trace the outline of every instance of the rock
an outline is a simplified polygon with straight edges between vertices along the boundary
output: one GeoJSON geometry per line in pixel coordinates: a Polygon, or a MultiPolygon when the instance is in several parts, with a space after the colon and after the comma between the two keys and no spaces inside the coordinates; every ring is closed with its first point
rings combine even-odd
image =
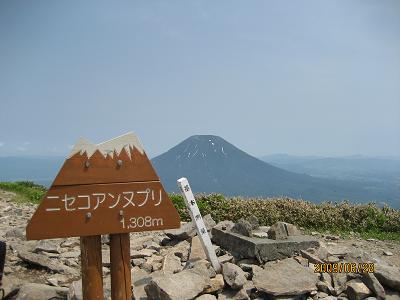
{"type": "Polygon", "coordinates": [[[21,287],[15,299],[16,300],[36,300],[59,299],[67,299],[68,289],[66,288],[58,287],[54,287],[42,284],[29,283],[21,286],[21,287]]]}
{"type": "Polygon", "coordinates": [[[179,243],[172,248],[171,251],[173,253],[180,258],[182,262],[186,262],[188,258],[190,245],[189,242],[185,241],[183,241],[179,243]]]}
{"type": "MultiPolygon", "coordinates": [[[[165,231],[165,233],[169,238],[179,240],[185,240],[193,237],[196,233],[195,227],[192,221],[187,223],[185,223],[178,229],[174,229],[165,231]]],[[[211,215],[207,214],[209,215],[204,216],[203,219],[205,225],[207,229],[207,230],[211,230],[216,224],[214,220],[212,219],[211,215]]]]}
{"type": "Polygon", "coordinates": [[[133,266],[139,266],[139,267],[145,263],[147,261],[143,258],[139,258],[137,259],[131,259],[131,262],[133,266]]]}
{"type": "Polygon", "coordinates": [[[142,249],[138,251],[131,251],[131,258],[135,259],[136,258],[141,258],[150,257],[157,252],[156,250],[152,249],[142,249]]]}
{"type": "Polygon", "coordinates": [[[222,265],[222,274],[225,281],[228,285],[234,289],[239,289],[243,287],[243,286],[247,281],[244,271],[238,266],[234,264],[228,262],[222,265]]]}
{"type": "Polygon", "coordinates": [[[235,223],[235,224],[232,229],[232,232],[234,232],[242,235],[245,236],[251,237],[252,235],[252,225],[246,220],[242,218],[235,223]]]}
{"type": "Polygon", "coordinates": [[[194,298],[206,289],[210,287],[210,280],[207,273],[206,277],[204,272],[200,272],[196,269],[190,269],[174,274],[168,274],[158,277],[152,279],[148,285],[144,288],[149,300],[178,300],[192,299],[194,298]]]}
{"type": "Polygon", "coordinates": [[[373,291],[376,296],[376,298],[381,300],[385,299],[386,295],[385,296],[385,291],[383,287],[373,273],[362,273],[362,280],[368,288],[372,291],[373,291]]]}
{"type": "MultiPolygon", "coordinates": [[[[64,252],[60,254],[60,257],[63,258],[76,258],[80,257],[80,251],[66,251],[68,252],[64,252]]],[[[109,251],[108,252],[109,254],[109,251]]]]}
{"type": "Polygon", "coordinates": [[[301,265],[305,267],[308,267],[309,266],[309,262],[308,259],[305,258],[301,256],[295,256],[294,259],[301,265]]]}
{"type": "Polygon", "coordinates": [[[174,253],[170,252],[164,257],[161,269],[166,274],[170,274],[177,273],[181,271],[182,271],[183,267],[182,267],[180,258],[175,255],[174,253]]]}
{"type": "Polygon", "coordinates": [[[393,253],[390,251],[383,251],[383,254],[387,256],[393,256],[393,253]]]}
{"type": "Polygon", "coordinates": [[[335,294],[334,293],[334,289],[329,282],[325,281],[318,281],[316,285],[318,290],[319,291],[327,293],[329,295],[335,294]]]}
{"type": "Polygon", "coordinates": [[[258,229],[259,227],[259,221],[257,217],[253,215],[252,215],[248,217],[247,220],[251,225],[253,230],[258,229]]]}
{"type": "Polygon", "coordinates": [[[381,284],[390,288],[400,291],[400,268],[392,266],[381,265],[377,265],[376,268],[374,275],[378,279],[381,284]]]}
{"type": "Polygon", "coordinates": [[[288,258],[276,263],[271,263],[265,269],[257,268],[253,268],[253,283],[258,290],[275,296],[286,295],[298,295],[307,293],[316,290],[316,284],[318,281],[318,276],[309,268],[304,267],[299,264],[292,258],[288,258]]]}
{"type": "Polygon", "coordinates": [[[82,280],[78,280],[72,282],[68,290],[68,300],[81,300],[83,299],[82,288],[82,280]]]}
{"type": "Polygon", "coordinates": [[[6,299],[11,296],[14,295],[18,292],[19,288],[19,286],[16,282],[12,282],[8,277],[9,276],[4,276],[2,279],[2,283],[1,287],[4,291],[4,295],[5,299],[6,299]]]}
{"type": "Polygon", "coordinates": [[[247,294],[245,290],[243,289],[237,290],[227,289],[222,292],[222,293],[218,295],[218,300],[246,300],[250,299],[247,294]]]}
{"type": "Polygon", "coordinates": [[[283,240],[259,239],[248,237],[229,231],[223,231],[214,227],[212,230],[212,241],[223,248],[234,253],[243,258],[256,258],[260,263],[262,262],[279,259],[283,259],[287,257],[291,257],[303,249],[307,249],[313,246],[318,246],[318,242],[316,239],[309,236],[294,236],[289,239],[283,240]]]}
{"type": "Polygon", "coordinates": [[[268,235],[270,239],[278,240],[287,239],[288,235],[287,230],[286,232],[286,227],[284,222],[278,222],[271,226],[268,232],[268,235]]]}
{"type": "Polygon", "coordinates": [[[61,247],[65,247],[72,248],[80,245],[80,243],[79,239],[73,238],[68,238],[68,239],[64,241],[61,245],[61,247]]]}
{"type": "Polygon", "coordinates": [[[103,248],[102,253],[102,266],[109,267],[110,267],[111,263],[110,258],[110,251],[109,249],[105,250],[103,248]]]}
{"type": "Polygon", "coordinates": [[[8,238],[14,238],[22,240],[26,240],[25,231],[25,227],[15,227],[17,228],[13,228],[7,231],[5,235],[7,239],[8,238]]]}
{"type": "Polygon", "coordinates": [[[331,274],[332,278],[333,286],[335,290],[335,295],[339,295],[344,291],[346,290],[347,275],[344,273],[333,273],[331,274]]]}
{"type": "Polygon", "coordinates": [[[337,263],[341,260],[337,257],[335,256],[328,256],[328,259],[327,257],[326,262],[331,263],[337,263]]]}
{"type": "Polygon", "coordinates": [[[329,240],[333,240],[336,241],[340,239],[340,237],[335,235],[325,235],[325,239],[329,240]]]}
{"type": "Polygon", "coordinates": [[[304,250],[300,250],[300,252],[302,256],[303,257],[307,259],[308,259],[308,261],[314,264],[323,264],[323,261],[313,254],[312,254],[309,252],[304,250]]]}
{"type": "Polygon", "coordinates": [[[214,227],[216,226],[216,222],[215,222],[210,214],[208,214],[204,216],[203,219],[204,222],[207,230],[209,231],[210,230],[214,227]]]}
{"type": "Polygon", "coordinates": [[[233,256],[231,254],[227,253],[223,255],[218,257],[218,260],[220,264],[223,264],[227,262],[231,262],[233,260],[233,256]]]}
{"type": "Polygon", "coordinates": [[[214,228],[224,231],[228,231],[232,230],[232,229],[235,224],[235,223],[229,220],[225,220],[220,222],[215,226],[214,227],[214,228]]]}
{"type": "Polygon", "coordinates": [[[198,300],[214,300],[218,299],[213,295],[209,294],[204,294],[200,296],[194,299],[198,300]]]}
{"type": "Polygon", "coordinates": [[[197,235],[192,238],[191,244],[189,257],[189,261],[193,261],[205,259],[206,260],[207,258],[206,253],[205,253],[200,240],[198,236],[197,235]]]}
{"type": "Polygon", "coordinates": [[[400,300],[400,293],[393,290],[387,290],[385,291],[386,293],[386,299],[384,300],[400,300]]]}
{"type": "Polygon", "coordinates": [[[207,293],[214,293],[219,292],[223,290],[225,284],[224,279],[222,274],[217,274],[215,277],[210,279],[210,285],[212,285],[203,292],[207,293]]]}
{"type": "Polygon", "coordinates": [[[367,298],[370,294],[371,296],[371,292],[365,284],[359,279],[354,279],[348,282],[347,281],[347,286],[346,293],[349,299],[352,300],[361,300],[367,298]]]}
{"type": "Polygon", "coordinates": [[[268,233],[265,233],[267,232],[256,230],[258,231],[254,230],[252,231],[252,235],[253,237],[262,238],[268,238],[268,233]]]}
{"type": "Polygon", "coordinates": [[[161,246],[157,243],[153,241],[145,241],[147,242],[143,243],[143,247],[148,249],[152,249],[158,252],[159,251],[161,250],[161,246]]]}
{"type": "Polygon", "coordinates": [[[144,288],[152,279],[152,275],[141,269],[137,267],[135,267],[131,269],[131,279],[133,287],[132,289],[133,293],[133,299],[138,300],[147,299],[147,296],[144,288]]]}
{"type": "Polygon", "coordinates": [[[73,269],[62,264],[56,261],[54,261],[41,254],[37,254],[25,251],[21,251],[18,253],[18,257],[29,264],[33,264],[34,265],[43,267],[55,272],[69,274],[76,274],[77,272],[73,269]]]}
{"type": "Polygon", "coordinates": [[[34,250],[35,253],[40,252],[42,251],[50,253],[55,253],[60,254],[60,244],[56,242],[49,240],[40,240],[37,244],[34,250]]]}

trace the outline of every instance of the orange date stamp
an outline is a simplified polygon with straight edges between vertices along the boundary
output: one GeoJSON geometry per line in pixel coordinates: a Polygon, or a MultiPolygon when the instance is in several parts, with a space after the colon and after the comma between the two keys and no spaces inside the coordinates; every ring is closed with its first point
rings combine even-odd
{"type": "Polygon", "coordinates": [[[373,263],[349,263],[345,262],[347,263],[320,263],[314,264],[314,273],[374,273],[375,271],[375,264],[373,263]]]}

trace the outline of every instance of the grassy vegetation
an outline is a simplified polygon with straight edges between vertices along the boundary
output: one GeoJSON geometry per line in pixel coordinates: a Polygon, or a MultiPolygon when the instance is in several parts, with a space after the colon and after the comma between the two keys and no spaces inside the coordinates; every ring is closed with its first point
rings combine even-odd
{"type": "Polygon", "coordinates": [[[0,189],[16,193],[16,195],[13,200],[17,202],[22,202],[39,203],[45,194],[47,190],[44,186],[38,185],[28,181],[23,181],[19,182],[0,182],[0,189]]]}
{"type": "MultiPolygon", "coordinates": [[[[305,201],[286,198],[250,199],[238,198],[226,198],[221,195],[214,194],[210,195],[197,195],[196,199],[202,215],[211,214],[216,222],[228,219],[233,221],[253,215],[257,217],[261,225],[270,225],[278,221],[288,222],[304,228],[309,231],[328,232],[346,237],[353,233],[365,238],[374,238],[384,240],[395,240],[400,241],[400,211],[389,207],[379,207],[372,203],[366,204],[352,204],[348,202],[334,203],[328,202],[317,204],[305,201]]],[[[0,189],[17,193],[16,201],[39,203],[46,192],[46,188],[31,182],[0,182],[0,189]]],[[[170,196],[182,219],[186,221],[190,220],[187,208],[181,195],[174,194],[170,196]]]]}
{"type": "MultiPolygon", "coordinates": [[[[348,237],[354,233],[364,238],[374,238],[384,240],[395,240],[400,241],[400,211],[389,207],[379,207],[372,203],[366,204],[351,204],[348,202],[337,203],[327,202],[320,204],[315,204],[307,201],[284,198],[253,199],[233,198],[226,198],[221,195],[197,195],[197,202],[202,214],[211,214],[215,221],[219,221],[227,219],[236,221],[240,218],[246,218],[252,215],[257,217],[261,225],[271,225],[278,221],[283,221],[291,223],[304,228],[309,231],[328,232],[332,234],[338,234],[344,237],[348,237]]],[[[189,220],[188,212],[184,204],[183,198],[179,195],[171,195],[171,198],[178,210],[183,220],[189,220]]]]}

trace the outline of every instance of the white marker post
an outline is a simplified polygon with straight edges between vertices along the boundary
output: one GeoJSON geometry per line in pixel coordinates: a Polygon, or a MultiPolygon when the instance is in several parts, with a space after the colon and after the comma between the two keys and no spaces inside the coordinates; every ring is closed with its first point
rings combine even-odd
{"type": "Polygon", "coordinates": [[[194,196],[191,189],[187,179],[185,178],[180,178],[177,182],[180,189],[185,200],[187,206],[192,220],[195,225],[197,233],[208,259],[211,263],[214,269],[217,273],[221,273],[221,267],[218,260],[213,247],[205,225],[201,215],[194,196]]]}

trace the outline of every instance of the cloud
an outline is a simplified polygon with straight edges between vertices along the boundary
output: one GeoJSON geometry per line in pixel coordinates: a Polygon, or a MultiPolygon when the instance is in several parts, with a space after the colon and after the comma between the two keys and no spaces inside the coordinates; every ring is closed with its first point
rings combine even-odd
{"type": "Polygon", "coordinates": [[[4,146],[4,143],[2,142],[0,142],[0,147],[4,146]]]}
{"type": "Polygon", "coordinates": [[[68,145],[68,149],[72,150],[74,146],[75,145],[68,145]]]}
{"type": "Polygon", "coordinates": [[[28,142],[25,142],[21,145],[26,146],[30,145],[30,142],[26,141],[28,142]]]}

